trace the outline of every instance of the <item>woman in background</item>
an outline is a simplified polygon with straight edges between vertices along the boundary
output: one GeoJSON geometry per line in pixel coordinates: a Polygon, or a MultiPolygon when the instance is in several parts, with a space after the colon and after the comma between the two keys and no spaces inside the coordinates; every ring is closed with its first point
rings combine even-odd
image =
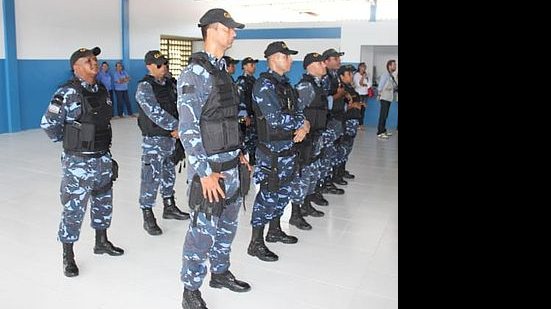
{"type": "Polygon", "coordinates": [[[358,65],[358,69],[355,73],[353,77],[353,84],[356,91],[360,96],[361,101],[366,104],[361,109],[361,117],[359,121],[360,126],[359,127],[360,130],[365,130],[364,121],[365,111],[368,101],[369,94],[369,90],[372,85],[370,78],[368,76],[366,69],[366,65],[363,61],[358,65]]]}
{"type": "Polygon", "coordinates": [[[126,108],[127,115],[130,116],[137,117],[133,113],[131,108],[130,101],[128,93],[128,84],[130,77],[126,71],[124,71],[124,68],[121,62],[116,62],[116,71],[114,74],[114,88],[117,99],[117,111],[119,117],[123,117],[123,106],[127,107],[126,108]]]}

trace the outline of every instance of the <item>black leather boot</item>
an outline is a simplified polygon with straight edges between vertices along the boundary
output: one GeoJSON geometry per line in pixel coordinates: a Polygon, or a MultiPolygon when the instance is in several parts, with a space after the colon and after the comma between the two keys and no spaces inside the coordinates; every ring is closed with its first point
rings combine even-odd
{"type": "Polygon", "coordinates": [[[309,216],[316,217],[322,217],[324,216],[324,212],[316,210],[311,204],[309,199],[310,195],[308,195],[305,199],[303,204],[301,208],[301,213],[303,217],[309,216]]]}
{"type": "Polygon", "coordinates": [[[174,196],[170,196],[172,197],[164,198],[163,201],[163,206],[164,204],[163,212],[163,216],[162,214],[163,219],[167,219],[186,220],[190,218],[190,217],[189,213],[184,212],[177,208],[175,201],[174,196]]]}
{"type": "Polygon", "coordinates": [[[293,225],[302,230],[311,230],[312,226],[304,219],[301,213],[300,206],[300,204],[294,203],[292,203],[292,211],[291,216],[289,222],[289,224],[293,225]]]}
{"type": "Polygon", "coordinates": [[[329,202],[325,199],[320,191],[321,191],[321,187],[320,189],[316,188],[316,191],[312,194],[310,196],[310,201],[320,206],[328,206],[329,204],[329,202]]]}
{"type": "Polygon", "coordinates": [[[186,289],[184,289],[182,303],[182,308],[185,309],[207,309],[206,304],[202,298],[201,296],[201,292],[198,290],[193,291],[186,289]]]}
{"type": "Polygon", "coordinates": [[[277,241],[287,244],[293,244],[298,242],[298,238],[287,234],[281,230],[280,221],[280,217],[275,217],[277,218],[273,218],[270,222],[268,231],[266,237],[266,241],[269,242],[279,242],[277,241]]]}
{"type": "Polygon", "coordinates": [[[124,250],[113,245],[107,238],[106,229],[96,229],[94,253],[97,254],[101,254],[106,253],[112,256],[119,256],[124,254],[124,250]]]}
{"type": "Polygon", "coordinates": [[[328,178],[324,183],[324,187],[323,187],[321,192],[323,193],[330,194],[341,195],[345,193],[344,189],[339,188],[334,185],[331,180],[331,178],[328,178]]]}
{"type": "Polygon", "coordinates": [[[144,208],[146,209],[142,209],[144,222],[143,224],[143,228],[151,235],[161,235],[162,231],[158,225],[157,225],[155,217],[153,212],[151,208],[144,208]]]}
{"type": "Polygon", "coordinates": [[[225,273],[217,274],[211,273],[211,279],[208,286],[215,288],[221,288],[225,287],[232,291],[237,292],[246,292],[250,290],[251,286],[246,282],[236,279],[234,275],[228,270],[225,273]]]}
{"type": "Polygon", "coordinates": [[[346,161],[343,165],[343,173],[342,177],[348,179],[354,179],[355,177],[356,176],[352,174],[347,170],[346,169],[346,161]]]}
{"type": "Polygon", "coordinates": [[[247,252],[249,255],[257,257],[261,260],[270,262],[278,260],[278,256],[267,248],[264,242],[264,235],[263,237],[264,230],[264,226],[258,227],[253,228],[251,241],[248,247],[247,252]]]}
{"type": "Polygon", "coordinates": [[[64,275],[68,277],[72,277],[80,275],[79,274],[79,270],[74,259],[73,244],[74,243],[62,243],[63,247],[63,267],[64,275]]]}
{"type": "Polygon", "coordinates": [[[339,185],[347,185],[348,183],[348,182],[344,180],[342,176],[344,172],[344,168],[343,165],[339,165],[334,168],[333,178],[331,179],[333,180],[332,182],[339,185]]]}

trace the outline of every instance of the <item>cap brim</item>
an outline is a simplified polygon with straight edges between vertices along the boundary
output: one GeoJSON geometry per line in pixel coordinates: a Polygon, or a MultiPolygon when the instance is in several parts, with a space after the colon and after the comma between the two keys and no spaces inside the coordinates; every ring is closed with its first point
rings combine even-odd
{"type": "Polygon", "coordinates": [[[230,21],[226,21],[222,22],[226,27],[231,28],[235,28],[242,29],[246,26],[244,24],[238,23],[232,20],[228,20],[230,21]]]}
{"type": "Polygon", "coordinates": [[[298,54],[298,51],[287,49],[289,50],[281,51],[281,52],[288,55],[293,55],[298,54]]]}

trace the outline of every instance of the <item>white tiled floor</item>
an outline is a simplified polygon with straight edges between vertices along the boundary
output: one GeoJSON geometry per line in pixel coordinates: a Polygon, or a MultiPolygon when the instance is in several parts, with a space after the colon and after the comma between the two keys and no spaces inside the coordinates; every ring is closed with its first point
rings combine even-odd
{"type": "MultiPolygon", "coordinates": [[[[179,280],[183,240],[189,221],[161,220],[161,206],[154,209],[164,234],[156,237],[150,236],[142,229],[142,215],[137,204],[139,188],[141,139],[135,117],[112,120],[114,136],[112,152],[120,167],[120,177],[115,184],[113,222],[108,234],[111,241],[126,250],[122,257],[93,254],[94,233],[90,227],[88,214],[79,240],[74,247],[80,275],[71,279],[63,276],[61,262],[61,246],[56,238],[61,209],[58,194],[60,179],[60,143],[51,143],[40,129],[0,135],[0,248],[0,307],[8,309],[49,308],[109,309],[180,308],[182,286],[179,280]]],[[[285,231],[300,238],[297,245],[267,244],[281,257],[277,263],[266,263],[247,255],[246,250],[250,237],[250,206],[255,197],[252,191],[247,198],[248,211],[240,213],[240,223],[232,249],[232,271],[238,278],[252,283],[252,292],[240,294],[208,287],[208,275],[201,290],[209,308],[316,309],[393,309],[398,307],[398,208],[397,204],[398,138],[397,133],[386,141],[377,141],[374,127],[359,132],[347,168],[357,176],[344,187],[346,193],[342,196],[325,195],[331,206],[317,208],[327,213],[323,218],[306,218],[313,226],[312,231],[301,231],[288,224],[290,206],[286,211],[281,223],[285,231]]],[[[178,205],[186,210],[184,174],[179,174],[176,187],[178,205]]]]}

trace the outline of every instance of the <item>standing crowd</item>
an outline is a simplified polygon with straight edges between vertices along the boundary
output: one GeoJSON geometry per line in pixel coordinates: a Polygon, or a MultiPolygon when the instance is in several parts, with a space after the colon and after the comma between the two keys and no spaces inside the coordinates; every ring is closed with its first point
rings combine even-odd
{"type": "MultiPolygon", "coordinates": [[[[356,177],[345,168],[358,130],[363,128],[367,98],[373,95],[372,82],[366,73],[366,63],[360,63],[357,71],[352,65],[341,65],[342,52],[332,49],[307,53],[303,60],[304,75],[296,85],[292,85],[286,75],[297,52],[281,41],[270,42],[263,53],[269,67],[255,79],[257,59],[248,56],[240,61],[244,74],[235,81],[231,75],[239,61],[223,54],[231,47],[236,35],[235,28],[245,28],[222,9],[211,9],[200,18],[199,24],[204,42],[203,50],[193,54],[177,80],[168,74],[168,59],[158,50],[148,51],[143,58],[148,74],[139,81],[135,96],[138,107],[137,122],[142,135],[141,179],[138,203],[143,215],[143,229],[152,236],[163,234],[153,213],[159,190],[163,201],[163,220],[190,220],[184,240],[180,276],[183,286],[182,307],[186,309],[207,308],[200,291],[204,279],[210,270],[209,286],[239,292],[251,291],[251,284],[238,279],[230,270],[230,253],[237,228],[239,211],[252,180],[259,185],[251,213],[251,238],[246,253],[262,261],[275,262],[280,257],[268,247],[270,243],[296,244],[299,239],[282,231],[280,219],[288,203],[292,206],[290,224],[302,230],[312,230],[306,218],[324,217],[324,212],[313,207],[330,205],[322,194],[344,195],[343,186],[356,177]],[[178,152],[183,146],[188,164],[188,213],[178,208],[175,201],[175,165],[184,158],[178,152]]],[[[71,54],[70,64],[75,76],[55,91],[40,124],[50,139],[63,143],[60,198],[63,210],[58,235],[62,247],[63,273],[69,277],[80,275],[72,245],[78,241],[83,218],[90,200],[91,227],[97,232],[94,253],[120,256],[125,252],[108,240],[107,233],[112,217],[112,186],[118,175],[118,166],[110,152],[112,134],[110,121],[114,115],[122,117],[124,106],[128,115],[133,115],[128,96],[129,77],[120,62],[116,64],[116,72],[111,74],[107,63],[103,61],[100,72],[96,56],[101,53],[100,47],[90,49],[82,48],[71,54]],[[113,97],[117,98],[117,114],[114,114],[113,97]]],[[[396,62],[391,60],[378,86],[381,108],[377,137],[386,140],[391,134],[385,127],[389,107],[398,88],[395,78],[396,62]]]]}

